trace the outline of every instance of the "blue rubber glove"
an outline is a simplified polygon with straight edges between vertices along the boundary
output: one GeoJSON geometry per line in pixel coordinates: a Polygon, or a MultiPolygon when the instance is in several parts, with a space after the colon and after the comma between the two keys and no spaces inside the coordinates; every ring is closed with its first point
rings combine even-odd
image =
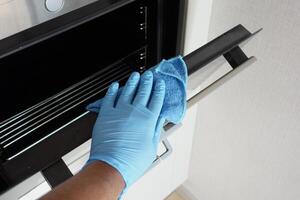
{"type": "Polygon", "coordinates": [[[165,84],[163,80],[157,80],[153,84],[153,76],[152,72],[148,71],[141,76],[136,72],[131,75],[122,91],[118,96],[119,84],[114,82],[110,87],[103,101],[100,112],[97,119],[93,130],[91,151],[88,163],[98,160],[103,161],[107,163],[119,171],[125,182],[127,188],[146,172],[156,158],[157,149],[164,120],[159,118],[165,94],[165,84]]]}

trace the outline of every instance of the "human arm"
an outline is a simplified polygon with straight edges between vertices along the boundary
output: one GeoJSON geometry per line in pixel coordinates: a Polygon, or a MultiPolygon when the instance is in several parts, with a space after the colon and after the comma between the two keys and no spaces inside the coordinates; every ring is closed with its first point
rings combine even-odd
{"type": "Polygon", "coordinates": [[[92,163],[88,165],[81,171],[76,175],[69,179],[65,182],[57,187],[52,191],[43,197],[42,200],[57,200],[62,199],[79,200],[83,199],[88,200],[116,200],[121,192],[125,186],[125,183],[120,173],[115,169],[109,165],[101,161],[97,161],[92,163]]]}
{"type": "MultiPolygon", "coordinates": [[[[164,120],[159,117],[164,99],[165,91],[165,83],[161,80],[153,81],[153,75],[150,71],[141,76],[137,73],[133,73],[127,82],[120,95],[118,95],[119,89],[119,85],[115,83],[111,85],[102,103],[101,109],[93,130],[92,143],[90,155],[87,165],[79,174],[67,181],[44,197],[43,200],[49,200],[53,195],[57,199],[75,199],[79,196],[83,199],[93,198],[98,195],[102,195],[103,199],[112,200],[118,199],[114,196],[104,196],[106,192],[96,193],[95,188],[102,187],[99,191],[104,190],[107,183],[106,178],[110,180],[112,184],[120,185],[124,184],[119,194],[125,186],[127,188],[140,177],[144,174],[156,157],[157,148],[160,137],[160,133],[164,120]],[[117,176],[107,177],[103,178],[107,173],[102,174],[101,172],[96,173],[96,169],[103,170],[102,168],[95,167],[94,165],[99,162],[108,166],[120,175],[122,179],[121,184],[111,180],[119,180],[117,176]]],[[[112,194],[118,191],[118,185],[115,191],[105,190],[112,194]]],[[[117,175],[113,172],[112,175],[117,175]]]]}

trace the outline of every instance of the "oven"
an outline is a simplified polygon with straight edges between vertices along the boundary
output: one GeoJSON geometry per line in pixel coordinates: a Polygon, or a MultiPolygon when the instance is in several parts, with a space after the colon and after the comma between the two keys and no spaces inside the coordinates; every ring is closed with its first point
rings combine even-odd
{"type": "MultiPolygon", "coordinates": [[[[66,154],[90,139],[92,128],[96,115],[86,111],[85,107],[90,103],[102,97],[110,84],[115,81],[119,81],[122,85],[133,71],[142,72],[156,64],[162,59],[182,54],[187,0],[43,0],[0,0],[0,86],[1,90],[0,119],[0,190],[3,194],[9,189],[40,171],[52,186],[57,185],[72,175],[61,158],[66,154]]],[[[224,56],[235,71],[241,65],[250,60],[238,45],[254,36],[240,24],[231,30],[204,46],[184,57],[189,69],[190,75],[198,71],[219,56],[224,56]]],[[[190,103],[201,96],[194,95],[190,103]]]]}

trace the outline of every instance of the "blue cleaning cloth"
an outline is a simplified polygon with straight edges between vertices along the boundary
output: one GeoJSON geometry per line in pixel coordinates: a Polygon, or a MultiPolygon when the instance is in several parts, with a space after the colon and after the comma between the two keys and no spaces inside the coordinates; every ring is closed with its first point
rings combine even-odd
{"type": "MultiPolygon", "coordinates": [[[[149,69],[153,74],[154,81],[157,79],[164,79],[166,86],[166,90],[165,97],[162,109],[160,115],[160,117],[172,123],[177,124],[183,119],[186,109],[186,97],[187,73],[187,67],[184,61],[181,56],[177,56],[168,60],[163,59],[159,64],[149,69]]],[[[87,106],[87,110],[98,113],[101,107],[102,98],[101,99],[87,106]]]]}

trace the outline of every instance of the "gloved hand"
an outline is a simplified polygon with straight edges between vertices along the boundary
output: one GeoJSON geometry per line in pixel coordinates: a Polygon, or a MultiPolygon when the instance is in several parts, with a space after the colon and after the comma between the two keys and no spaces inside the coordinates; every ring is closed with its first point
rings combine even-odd
{"type": "Polygon", "coordinates": [[[131,75],[120,95],[118,96],[119,86],[117,82],[112,84],[103,100],[100,113],[93,129],[92,142],[90,157],[88,163],[98,160],[103,161],[107,163],[119,171],[123,178],[126,184],[126,188],[129,186],[145,173],[155,159],[161,131],[164,121],[163,119],[159,119],[159,115],[162,107],[165,94],[165,84],[163,80],[158,79],[153,84],[153,76],[152,72],[148,71],[141,76],[136,72],[131,75]]]}

